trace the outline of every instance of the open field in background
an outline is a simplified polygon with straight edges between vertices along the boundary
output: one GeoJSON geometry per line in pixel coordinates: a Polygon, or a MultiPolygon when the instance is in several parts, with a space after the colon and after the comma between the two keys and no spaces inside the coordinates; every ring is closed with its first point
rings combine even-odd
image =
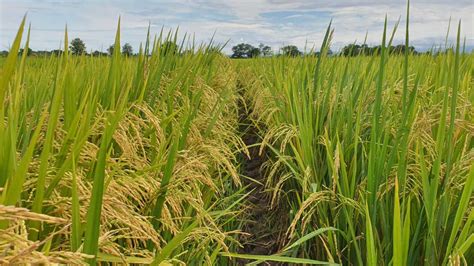
{"type": "Polygon", "coordinates": [[[472,196],[474,185],[474,55],[462,53],[459,28],[455,48],[436,55],[422,54],[390,55],[385,48],[391,44],[393,33],[385,26],[380,55],[348,57],[327,55],[333,31],[329,25],[320,55],[294,58],[284,56],[233,61],[219,53],[222,47],[212,43],[186,48],[174,32],[147,39],[137,56],[127,57],[120,54],[120,21],[117,30],[114,53],[111,57],[74,56],[69,53],[67,29],[64,38],[64,53],[37,59],[17,54],[21,41],[27,40],[22,48],[28,51],[29,35],[23,20],[8,57],[1,60],[0,95],[0,263],[142,264],[163,265],[231,265],[265,261],[285,264],[366,265],[471,265],[474,260],[474,200],[472,196]],[[180,50],[170,52],[162,43],[175,43],[180,50]]]}

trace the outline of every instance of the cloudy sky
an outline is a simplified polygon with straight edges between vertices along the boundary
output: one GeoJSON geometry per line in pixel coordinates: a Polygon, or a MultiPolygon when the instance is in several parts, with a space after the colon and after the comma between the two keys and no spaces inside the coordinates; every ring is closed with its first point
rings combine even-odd
{"type": "MultiPolygon", "coordinates": [[[[122,42],[129,42],[135,49],[145,38],[149,22],[153,32],[158,33],[162,27],[169,29],[179,27],[180,32],[194,33],[196,42],[209,41],[215,31],[217,42],[230,42],[225,51],[229,52],[232,45],[242,42],[254,44],[265,43],[275,49],[284,45],[293,44],[301,48],[314,46],[319,47],[328,23],[332,18],[335,31],[333,42],[333,50],[339,50],[343,45],[357,41],[362,42],[367,34],[368,44],[378,44],[381,39],[384,17],[387,13],[390,27],[394,25],[401,15],[401,24],[394,41],[402,43],[404,36],[404,17],[406,5],[404,0],[321,0],[317,1],[297,0],[148,0],[0,0],[0,50],[7,50],[13,39],[22,16],[27,13],[28,22],[32,24],[31,47],[35,50],[49,50],[58,48],[62,40],[64,27],[67,22],[70,38],[79,37],[85,41],[88,50],[105,50],[113,41],[118,17],[122,16],[122,42]]],[[[452,19],[449,41],[453,41],[458,20],[462,20],[462,34],[471,50],[474,46],[474,0],[412,0],[410,30],[411,42],[417,49],[422,50],[444,43],[450,18],[452,19]]]]}

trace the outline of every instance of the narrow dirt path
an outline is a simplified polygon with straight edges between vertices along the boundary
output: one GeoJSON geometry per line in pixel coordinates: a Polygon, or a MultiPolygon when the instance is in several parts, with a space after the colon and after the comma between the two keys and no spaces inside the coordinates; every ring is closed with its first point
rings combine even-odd
{"type": "MultiPolygon", "coordinates": [[[[242,138],[249,150],[250,158],[243,154],[241,172],[244,177],[243,182],[248,188],[247,190],[251,192],[247,200],[248,207],[247,220],[242,230],[248,234],[241,237],[240,241],[243,245],[239,253],[258,255],[268,255],[275,254],[278,250],[281,243],[280,240],[283,233],[283,229],[282,222],[286,219],[282,219],[282,211],[277,207],[275,211],[271,209],[271,194],[265,191],[265,186],[266,178],[262,166],[267,159],[266,151],[261,156],[259,153],[260,146],[258,145],[261,141],[257,129],[249,117],[251,112],[243,102],[240,107],[240,132],[244,132],[242,138]]],[[[282,264],[265,262],[259,265],[284,265],[282,264]]],[[[249,261],[241,260],[236,263],[241,266],[249,261]]]]}

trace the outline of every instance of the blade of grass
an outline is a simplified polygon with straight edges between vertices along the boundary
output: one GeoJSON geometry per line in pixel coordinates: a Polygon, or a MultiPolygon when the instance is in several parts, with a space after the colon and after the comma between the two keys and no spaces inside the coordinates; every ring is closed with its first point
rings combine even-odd
{"type": "Polygon", "coordinates": [[[225,253],[220,253],[221,255],[226,257],[237,258],[255,260],[262,261],[262,262],[266,261],[270,261],[287,263],[298,264],[321,265],[341,265],[339,264],[338,264],[327,262],[308,259],[297,258],[281,256],[271,255],[258,255],[242,254],[223,252],[225,253]]]}

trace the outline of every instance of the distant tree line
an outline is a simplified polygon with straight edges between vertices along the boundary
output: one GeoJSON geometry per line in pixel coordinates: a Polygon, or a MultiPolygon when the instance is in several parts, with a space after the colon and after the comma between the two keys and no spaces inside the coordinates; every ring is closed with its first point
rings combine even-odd
{"type": "MultiPolygon", "coordinates": [[[[247,43],[241,43],[232,47],[232,53],[231,58],[253,58],[260,57],[283,56],[295,57],[302,56],[318,56],[320,52],[311,51],[305,53],[299,50],[297,46],[293,45],[287,45],[282,47],[275,53],[270,46],[260,43],[257,47],[247,43]]],[[[338,53],[333,53],[329,48],[328,55],[333,56],[345,56],[349,57],[361,55],[379,55],[381,51],[381,46],[369,46],[366,44],[350,44],[343,47],[338,53]]],[[[84,41],[79,38],[75,38],[70,42],[69,49],[71,54],[76,55],[106,56],[114,54],[114,45],[110,45],[105,52],[96,50],[92,52],[88,53],[84,41]]],[[[179,47],[174,42],[166,41],[160,45],[160,53],[168,54],[184,54],[190,52],[179,47]]],[[[28,47],[27,56],[37,56],[60,55],[63,51],[59,49],[48,51],[44,50],[34,51],[28,47]]],[[[387,47],[389,54],[397,55],[398,54],[404,54],[406,47],[402,44],[387,47]]],[[[132,56],[137,55],[129,43],[125,43],[120,50],[123,56],[132,56]]],[[[414,46],[408,46],[410,54],[423,54],[415,50],[414,46]]],[[[449,49],[442,51],[428,51],[424,54],[431,54],[447,53],[449,49]]],[[[0,56],[7,56],[9,51],[0,51],[0,56]]],[[[24,52],[23,48],[18,51],[21,56],[24,52]]],[[[221,52],[220,50],[215,52],[221,52]]]]}
{"type": "MultiPolygon", "coordinates": [[[[357,44],[349,44],[342,48],[341,52],[339,53],[343,56],[347,56],[370,55],[379,55],[382,47],[380,45],[376,46],[370,47],[366,44],[359,45],[357,44]]],[[[399,45],[387,47],[389,54],[404,54],[406,49],[406,46],[402,44],[399,45]]],[[[410,53],[414,54],[418,54],[418,53],[413,46],[409,46],[408,49],[410,53]]]]}
{"type": "MultiPolygon", "coordinates": [[[[305,53],[299,50],[297,46],[293,45],[287,45],[280,48],[278,53],[273,53],[271,47],[261,44],[257,47],[255,47],[250,44],[244,43],[236,44],[232,49],[232,53],[231,58],[253,58],[257,57],[280,56],[288,56],[292,57],[303,56],[317,56],[321,53],[319,52],[312,51],[305,53]]],[[[370,47],[365,44],[361,45],[357,44],[350,44],[343,47],[339,53],[335,54],[329,49],[328,51],[328,55],[350,56],[365,55],[376,55],[380,54],[381,46],[376,46],[370,47]]],[[[399,45],[387,47],[390,54],[405,54],[405,45],[399,45]]],[[[415,54],[419,54],[412,45],[408,47],[410,53],[415,54]]]]}
{"type": "MultiPolygon", "coordinates": [[[[74,55],[82,55],[103,56],[107,56],[113,54],[114,45],[111,45],[107,50],[107,52],[104,52],[96,50],[92,52],[88,53],[84,41],[79,38],[75,38],[70,42],[69,49],[70,53],[74,55]]],[[[59,55],[63,53],[63,50],[59,49],[51,50],[52,51],[42,50],[34,51],[28,47],[27,56],[40,56],[59,55]]],[[[129,43],[125,43],[122,47],[122,54],[125,56],[132,56],[137,55],[133,53],[133,47],[129,43]]],[[[0,56],[7,56],[9,52],[7,51],[0,51],[0,56]]],[[[19,51],[19,55],[22,55],[24,53],[24,49],[22,47],[19,51]]]]}
{"type": "Polygon", "coordinates": [[[233,58],[253,58],[261,56],[267,57],[272,55],[273,53],[270,47],[261,43],[258,47],[255,47],[250,44],[243,43],[239,43],[241,44],[238,44],[232,48],[233,54],[230,56],[233,58]]]}
{"type": "Polygon", "coordinates": [[[232,47],[232,52],[231,58],[247,58],[264,57],[268,57],[276,55],[281,55],[290,56],[294,57],[304,55],[295,45],[289,45],[285,46],[280,49],[280,53],[275,54],[270,46],[260,43],[257,48],[250,44],[245,43],[241,43],[232,47]]]}
{"type": "MultiPolygon", "coordinates": [[[[87,54],[86,49],[85,43],[79,38],[76,38],[71,41],[69,48],[72,54],[74,55],[78,55],[87,54]]],[[[125,43],[122,47],[122,54],[126,56],[132,56],[134,55],[132,46],[128,43],[125,43]]],[[[114,45],[112,45],[107,49],[107,53],[99,51],[95,51],[91,53],[94,56],[101,56],[112,55],[114,51],[114,45]]]]}
{"type": "MultiPolygon", "coordinates": [[[[114,51],[114,44],[110,45],[105,52],[96,50],[92,52],[88,53],[84,41],[79,38],[75,38],[70,42],[69,49],[70,53],[74,55],[105,56],[109,56],[113,55],[114,51]]],[[[159,52],[162,54],[182,54],[195,53],[191,50],[186,50],[179,46],[175,43],[171,41],[164,41],[159,47],[159,52]]],[[[30,48],[28,48],[27,55],[30,56],[38,56],[59,55],[63,53],[63,50],[58,49],[49,51],[34,51],[30,48]]],[[[139,54],[134,53],[132,45],[126,42],[121,49],[121,54],[125,56],[135,56],[139,54]]],[[[206,50],[212,52],[221,53],[221,48],[217,47],[211,47],[206,50]]],[[[7,51],[0,51],[0,56],[7,56],[9,52],[7,51]]],[[[263,47],[262,52],[267,55],[269,47],[263,47]]],[[[19,50],[19,55],[21,55],[25,52],[23,48],[19,50]]]]}

